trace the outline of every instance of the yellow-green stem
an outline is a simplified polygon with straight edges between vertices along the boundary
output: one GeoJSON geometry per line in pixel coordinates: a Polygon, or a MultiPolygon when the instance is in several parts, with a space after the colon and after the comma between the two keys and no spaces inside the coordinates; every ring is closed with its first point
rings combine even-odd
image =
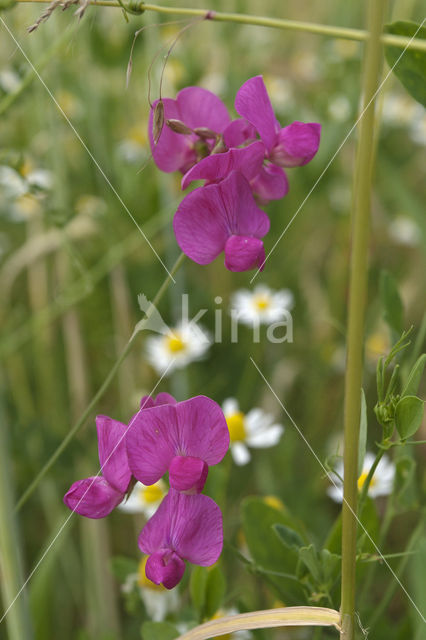
{"type": "Polygon", "coordinates": [[[346,375],[345,380],[344,424],[344,498],[342,510],[342,584],[341,605],[342,625],[341,638],[345,640],[353,640],[354,632],[356,553],[357,522],[356,518],[357,504],[358,449],[363,361],[363,344],[365,305],[367,292],[368,254],[370,217],[370,200],[374,152],[373,147],[374,136],[375,104],[374,96],[377,91],[382,60],[382,55],[380,38],[382,30],[386,4],[386,0],[368,0],[368,30],[370,34],[364,60],[363,83],[363,113],[360,123],[356,159],[352,220],[353,232],[350,275],[346,375]]]}
{"type": "MultiPolygon", "coordinates": [[[[128,7],[131,13],[138,11],[150,11],[162,14],[171,14],[192,17],[198,17],[220,22],[228,22],[303,32],[332,37],[339,39],[346,39],[358,41],[367,41],[369,32],[363,30],[298,21],[235,13],[223,12],[181,7],[169,7],[145,3],[139,0],[121,3],[114,0],[89,0],[88,5],[118,8],[128,7]]],[[[426,42],[420,38],[412,40],[406,37],[389,34],[384,34],[381,38],[382,43],[404,48],[408,45],[410,49],[422,51],[426,51],[426,42]]],[[[51,0],[14,0],[18,3],[47,3],[51,0]]]]}
{"type": "Polygon", "coordinates": [[[185,255],[181,253],[155,296],[145,318],[138,322],[132,335],[101,386],[78,421],[72,428],[40,471],[21,497],[17,504],[16,509],[19,510],[27,500],[36,488],[41,480],[50,469],[72,440],[84,424],[98,402],[109,387],[116,373],[130,351],[135,341],[139,331],[143,330],[153,311],[162,298],[168,287],[173,276],[177,271],[181,265],[184,259],[185,255]]]}

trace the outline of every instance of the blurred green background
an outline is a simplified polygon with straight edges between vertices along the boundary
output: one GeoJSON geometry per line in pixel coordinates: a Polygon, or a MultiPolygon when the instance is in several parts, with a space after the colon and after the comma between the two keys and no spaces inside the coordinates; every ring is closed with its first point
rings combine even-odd
{"type": "MultiPolygon", "coordinates": [[[[165,277],[162,266],[39,79],[28,80],[30,68],[4,27],[0,27],[0,288],[2,428],[7,435],[11,487],[16,498],[20,496],[83,411],[113,365],[140,316],[136,294],[143,293],[151,300],[165,277]]],[[[191,312],[208,308],[201,324],[214,331],[215,296],[221,296],[224,322],[223,343],[213,345],[205,361],[193,364],[163,380],[158,390],[168,390],[181,400],[202,393],[220,402],[233,395],[245,412],[258,405],[274,414],[287,428],[278,447],[255,452],[249,465],[237,469],[229,459],[210,473],[210,491],[224,509],[226,540],[235,547],[241,544],[241,500],[248,495],[275,496],[311,532],[312,540],[321,545],[340,510],[326,495],[328,479],[248,359],[252,355],[321,460],[337,452],[341,438],[345,332],[350,232],[351,191],[356,133],[352,134],[331,164],[256,280],[276,289],[289,288],[295,296],[293,344],[270,345],[262,332],[261,344],[253,344],[250,330],[241,326],[238,344],[231,344],[228,308],[231,292],[250,285],[251,273],[229,273],[220,259],[205,268],[186,261],[159,309],[170,324],[180,318],[180,294],[188,291],[191,312]]],[[[22,5],[1,14],[59,104],[125,204],[169,268],[179,254],[170,222],[181,197],[178,176],[162,174],[147,158],[148,72],[151,65],[151,100],[157,98],[163,56],[185,22],[160,25],[176,18],[148,13],[125,20],[121,10],[89,7],[81,21],[59,10],[31,36],[25,30],[42,12],[42,6],[22,5]],[[126,90],[126,67],[135,30],[149,25],[136,41],[130,85],[126,90]]],[[[269,251],[355,122],[359,105],[362,44],[253,26],[204,22],[192,25],[177,42],[164,71],[163,96],[173,97],[181,87],[198,84],[219,94],[233,115],[234,93],[249,76],[263,74],[278,118],[283,126],[297,119],[322,123],[320,152],[308,166],[289,170],[290,192],[284,200],[267,205],[272,227],[264,245],[269,251]]],[[[374,370],[378,356],[388,350],[391,341],[378,291],[379,272],[386,268],[394,277],[404,304],[404,325],[417,335],[424,312],[426,223],[424,177],[426,134],[425,114],[394,77],[388,79],[379,101],[380,135],[373,195],[370,285],[367,318],[365,380],[371,449],[381,436],[371,408],[375,402],[374,370]]],[[[115,511],[106,521],[92,522],[75,515],[62,531],[28,585],[36,639],[138,638],[145,615],[141,600],[128,604],[110,567],[114,555],[138,559],[137,536],[142,520],[115,511]]],[[[72,481],[98,471],[94,414],[18,514],[25,576],[29,573],[69,513],[61,500],[72,481]]],[[[194,2],[194,6],[364,28],[363,3],[281,1],[194,2]]],[[[142,335],[95,411],[126,422],[134,414],[141,396],[152,389],[159,377],[145,359],[142,335]]],[[[229,547],[220,563],[228,581],[225,603],[243,610],[272,606],[281,596],[264,577],[249,574],[229,547]]],[[[402,551],[417,522],[424,489],[424,446],[403,453],[418,462],[409,494],[393,523],[383,549],[387,553],[402,551]]],[[[371,636],[375,638],[424,638],[418,616],[399,588],[371,636]]],[[[383,565],[378,570],[362,615],[365,626],[393,577],[383,565]]],[[[417,555],[403,575],[403,581],[416,603],[425,598],[426,586],[417,555]]],[[[422,20],[421,2],[407,1],[392,6],[392,19],[422,20]]],[[[311,638],[313,632],[270,631],[257,634],[261,638],[311,638]]],[[[191,618],[188,588],[183,585],[179,617],[191,618]]],[[[384,500],[376,502],[380,514],[385,510],[384,500]]],[[[3,622],[0,637],[7,638],[3,622]]],[[[169,6],[186,6],[179,0],[169,6]]]]}

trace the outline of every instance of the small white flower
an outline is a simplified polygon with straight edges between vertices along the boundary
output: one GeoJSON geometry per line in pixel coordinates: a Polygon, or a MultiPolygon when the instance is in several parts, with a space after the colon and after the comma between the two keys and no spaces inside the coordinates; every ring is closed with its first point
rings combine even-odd
{"type": "Polygon", "coordinates": [[[137,584],[140,595],[144,603],[148,616],[155,622],[160,622],[164,620],[168,614],[177,611],[179,607],[179,595],[177,589],[168,590],[164,586],[155,584],[146,577],[145,570],[146,562],[148,557],[144,556],[139,564],[138,573],[128,575],[126,581],[122,586],[123,593],[130,593],[137,584]]]}
{"type": "Polygon", "coordinates": [[[146,353],[149,361],[159,374],[167,370],[168,374],[178,368],[182,368],[194,361],[201,359],[206,353],[211,343],[208,333],[198,325],[194,323],[181,323],[177,327],[172,329],[165,335],[150,337],[146,340],[146,353]]]}
{"type": "Polygon", "coordinates": [[[29,185],[38,189],[44,191],[51,189],[53,182],[53,178],[51,172],[45,169],[36,169],[25,176],[29,185]]]}
{"type": "Polygon", "coordinates": [[[237,321],[250,326],[256,326],[260,324],[271,324],[280,320],[287,316],[288,312],[293,306],[294,299],[291,291],[286,289],[275,291],[264,285],[257,285],[253,291],[242,289],[235,292],[231,298],[231,315],[237,319],[237,321]]]}
{"type": "Polygon", "coordinates": [[[421,236],[421,232],[419,227],[416,222],[407,216],[399,216],[392,220],[389,226],[389,235],[395,243],[408,246],[416,246],[419,244],[421,236]]]}
{"type": "Polygon", "coordinates": [[[167,492],[167,485],[161,480],[152,485],[147,486],[139,482],[136,483],[128,499],[123,501],[118,507],[121,511],[133,514],[141,513],[145,515],[147,519],[153,516],[167,492]]]}
{"type": "Polygon", "coordinates": [[[22,196],[28,192],[28,186],[26,180],[16,171],[11,167],[3,165],[4,166],[0,166],[0,191],[3,191],[6,198],[15,199],[22,196]]]}
{"type": "MultiPolygon", "coordinates": [[[[385,495],[389,495],[393,489],[395,473],[395,465],[385,454],[377,466],[368,490],[368,495],[372,498],[385,495]]],[[[343,499],[343,485],[340,478],[343,478],[343,461],[340,461],[336,466],[336,475],[334,475],[334,480],[335,484],[327,489],[327,494],[336,502],[342,503],[343,499]]],[[[358,490],[361,491],[370,469],[375,459],[375,455],[368,452],[365,455],[362,472],[358,479],[358,490]]]]}
{"type": "Polygon", "coordinates": [[[403,127],[410,124],[416,112],[416,102],[407,94],[402,95],[398,93],[391,93],[386,96],[383,103],[382,114],[383,121],[390,126],[403,127]]]}
{"type": "Polygon", "coordinates": [[[276,445],[279,441],[284,429],[282,425],[274,423],[274,417],[258,408],[254,408],[246,414],[242,413],[239,408],[237,400],[233,398],[225,400],[222,407],[227,423],[230,434],[230,450],[235,463],[240,466],[248,463],[251,458],[250,452],[248,447],[257,448],[267,448],[276,445]]]}
{"type": "Polygon", "coordinates": [[[18,74],[12,70],[8,69],[3,70],[5,71],[0,72],[0,87],[4,92],[9,93],[13,92],[13,91],[17,90],[21,83],[21,80],[18,74]]]}

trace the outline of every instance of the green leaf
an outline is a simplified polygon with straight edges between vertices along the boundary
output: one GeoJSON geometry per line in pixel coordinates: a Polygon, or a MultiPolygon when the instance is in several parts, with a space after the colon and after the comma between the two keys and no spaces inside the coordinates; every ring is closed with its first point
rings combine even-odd
{"type": "Polygon", "coordinates": [[[424,409],[424,404],[422,400],[415,396],[405,396],[397,403],[395,411],[395,425],[401,439],[403,440],[415,434],[422,424],[424,409]]]}
{"type": "Polygon", "coordinates": [[[226,591],[226,583],[224,575],[219,567],[214,567],[208,571],[205,598],[205,615],[208,619],[212,618],[222,605],[226,591]]]}
{"type": "Polygon", "coordinates": [[[363,389],[361,389],[361,402],[360,425],[359,439],[358,460],[358,476],[361,475],[363,466],[366,449],[367,439],[367,410],[365,394],[363,389]]]}
{"type": "Polygon", "coordinates": [[[143,640],[173,640],[179,637],[180,633],[174,626],[169,623],[165,622],[152,622],[151,621],[143,623],[141,630],[141,635],[143,640]]]}
{"type": "Polygon", "coordinates": [[[395,280],[389,272],[382,270],[380,276],[379,287],[380,295],[384,311],[384,318],[389,327],[398,334],[401,334],[403,329],[403,305],[400,297],[395,280]]]}
{"type": "MultiPolygon", "coordinates": [[[[410,95],[421,104],[426,107],[426,52],[422,51],[417,51],[408,49],[404,51],[401,48],[388,45],[385,49],[386,60],[391,68],[395,67],[393,71],[410,95]]],[[[417,38],[426,39],[426,28],[419,25],[417,23],[408,21],[398,21],[391,24],[386,25],[385,30],[388,33],[401,36],[412,37],[415,33],[417,38]]]]}
{"type": "Polygon", "coordinates": [[[279,538],[284,545],[288,548],[298,549],[306,544],[298,533],[289,527],[281,524],[275,524],[273,527],[279,538]]]}
{"type": "MultiPolygon", "coordinates": [[[[360,547],[358,551],[375,552],[375,548],[369,539],[365,534],[364,529],[368,532],[375,543],[377,540],[379,525],[379,519],[374,501],[369,497],[367,497],[364,504],[361,512],[358,516],[364,528],[359,526],[359,536],[365,535],[360,542],[360,547]]],[[[341,512],[332,527],[326,540],[324,547],[333,553],[338,554],[341,552],[342,537],[342,522],[341,512]]]]}
{"type": "Polygon", "coordinates": [[[426,354],[422,354],[418,359],[411,370],[408,376],[407,382],[405,386],[401,395],[402,397],[415,395],[418,391],[423,374],[426,363],[426,354]]]}
{"type": "MultiPolygon", "coordinates": [[[[285,573],[295,576],[298,557],[296,550],[284,546],[278,537],[274,528],[275,524],[282,524],[298,532],[304,540],[305,535],[300,524],[286,511],[276,509],[266,503],[262,498],[246,498],[242,504],[242,520],[244,533],[250,553],[255,565],[268,571],[285,573]]],[[[276,576],[271,574],[267,576],[268,581],[275,589],[280,598],[288,604],[296,604],[304,601],[305,595],[302,587],[288,577],[276,576]]]]}
{"type": "Polygon", "coordinates": [[[326,549],[322,549],[319,555],[322,568],[323,575],[325,583],[329,584],[333,582],[337,576],[340,571],[341,555],[335,554],[326,549]]]}
{"type": "Polygon", "coordinates": [[[192,569],[189,586],[192,604],[199,614],[201,620],[204,616],[204,612],[206,597],[206,592],[208,573],[206,568],[200,566],[196,566],[192,569]]]}
{"type": "Polygon", "coordinates": [[[313,544],[299,548],[299,558],[300,562],[306,566],[314,581],[317,585],[321,583],[322,579],[321,566],[319,561],[317,552],[313,544]]]}

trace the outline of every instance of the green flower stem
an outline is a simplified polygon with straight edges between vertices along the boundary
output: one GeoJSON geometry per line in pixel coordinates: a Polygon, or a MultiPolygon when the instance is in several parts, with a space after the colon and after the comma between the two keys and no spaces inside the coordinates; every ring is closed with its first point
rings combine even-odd
{"type": "MultiPolygon", "coordinates": [[[[228,22],[296,31],[328,36],[339,39],[345,39],[357,41],[368,41],[368,32],[362,30],[298,21],[242,14],[213,11],[209,12],[204,9],[199,9],[175,7],[169,7],[145,3],[137,0],[133,2],[123,3],[130,13],[150,11],[162,14],[171,14],[192,17],[198,17],[220,22],[228,22]]],[[[414,39],[410,42],[410,38],[388,34],[381,35],[381,41],[385,44],[404,48],[408,45],[411,50],[426,51],[426,42],[420,38],[414,39]]],[[[88,4],[96,6],[123,8],[123,4],[119,1],[109,0],[89,0],[88,4]]],[[[16,0],[17,3],[48,3],[50,0],[16,0]]]]}
{"type": "Polygon", "coordinates": [[[385,448],[380,448],[373,463],[363,484],[359,498],[358,511],[360,514],[365,501],[368,494],[368,490],[372,479],[378,465],[385,452],[385,448]]]}
{"type": "Polygon", "coordinates": [[[344,497],[342,509],[342,581],[341,604],[342,625],[341,640],[354,640],[355,584],[356,562],[358,449],[360,418],[360,410],[363,364],[363,343],[365,304],[367,292],[370,204],[374,149],[374,123],[375,117],[373,96],[377,90],[382,60],[382,55],[380,38],[382,30],[386,0],[369,0],[368,5],[368,29],[371,36],[368,40],[364,62],[363,83],[363,114],[360,124],[356,158],[352,220],[353,228],[352,251],[350,270],[348,328],[344,410],[344,497]]]}
{"type": "MultiPolygon", "coordinates": [[[[0,405],[0,574],[1,578],[0,583],[5,613],[24,582],[22,572],[22,564],[20,554],[21,546],[18,542],[18,534],[15,519],[13,515],[13,492],[11,479],[13,476],[9,456],[8,437],[8,427],[0,405]]],[[[27,594],[25,593],[16,600],[5,619],[9,640],[29,640],[33,637],[29,615],[27,594]]]]}
{"type": "Polygon", "coordinates": [[[84,424],[96,405],[109,387],[117,372],[120,366],[127,356],[133,346],[139,331],[143,330],[153,311],[161,300],[170,284],[171,278],[179,269],[185,257],[184,254],[180,254],[164,281],[153,300],[145,318],[138,322],[132,335],[101,386],[79,419],[66,436],[40,471],[21,497],[17,504],[16,509],[19,510],[28,499],[36,488],[40,482],[84,424]]]}

